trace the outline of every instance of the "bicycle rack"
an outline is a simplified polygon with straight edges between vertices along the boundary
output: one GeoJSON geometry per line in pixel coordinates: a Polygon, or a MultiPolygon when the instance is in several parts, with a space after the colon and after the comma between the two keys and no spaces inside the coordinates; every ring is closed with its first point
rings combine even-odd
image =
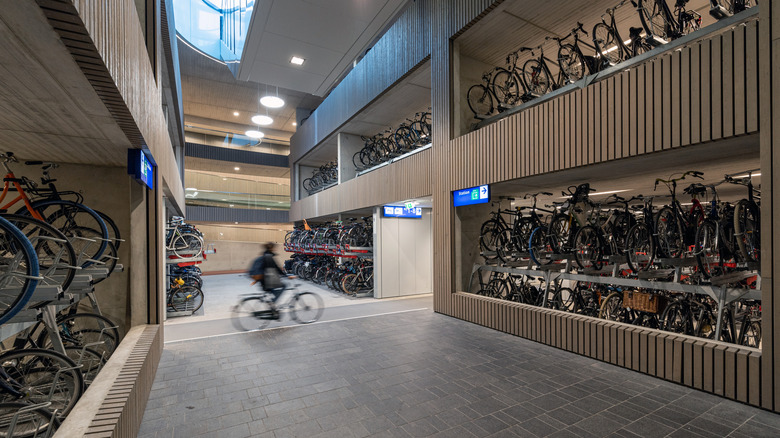
{"type": "Polygon", "coordinates": [[[542,306],[546,308],[551,283],[566,280],[621,286],[637,289],[664,290],[683,293],[707,295],[718,303],[715,339],[720,339],[722,331],[723,315],[726,306],[739,299],[761,300],[760,275],[755,271],[738,271],[710,279],[710,284],[686,284],[680,282],[683,276],[682,268],[696,266],[696,258],[670,259],[658,259],[656,263],[673,267],[656,276],[654,270],[639,274],[636,278],[620,276],[621,262],[626,260],[623,256],[613,256],[609,258],[610,264],[599,270],[589,269],[573,272],[573,255],[552,255],[554,262],[548,265],[536,266],[529,260],[527,269],[489,264],[473,264],[467,290],[471,290],[475,274],[482,271],[506,273],[512,275],[522,275],[534,277],[541,277],[545,279],[545,289],[542,306]],[[757,275],[757,289],[729,287],[729,284],[749,278],[757,275]],[[565,259],[565,264],[559,262],[565,259]],[[670,276],[674,280],[667,280],[670,276]]]}
{"type": "MultiPolygon", "coordinates": [[[[51,405],[51,401],[42,403],[29,405],[19,409],[13,416],[6,432],[6,436],[13,437],[20,415],[43,408],[47,408],[51,405]]],[[[35,437],[47,438],[52,436],[52,428],[54,424],[54,421],[50,421],[46,430],[43,434],[36,434],[35,437]]],[[[58,409],[56,409],[50,413],[52,419],[56,418],[58,409]]]]}

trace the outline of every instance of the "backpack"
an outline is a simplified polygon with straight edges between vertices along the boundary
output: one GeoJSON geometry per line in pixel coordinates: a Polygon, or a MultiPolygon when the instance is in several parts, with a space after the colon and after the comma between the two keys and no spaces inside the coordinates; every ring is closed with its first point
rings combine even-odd
{"type": "Polygon", "coordinates": [[[268,257],[272,257],[266,254],[264,262],[263,281],[263,286],[265,291],[277,289],[283,286],[279,272],[275,265],[272,258],[270,260],[270,264],[268,257]]]}

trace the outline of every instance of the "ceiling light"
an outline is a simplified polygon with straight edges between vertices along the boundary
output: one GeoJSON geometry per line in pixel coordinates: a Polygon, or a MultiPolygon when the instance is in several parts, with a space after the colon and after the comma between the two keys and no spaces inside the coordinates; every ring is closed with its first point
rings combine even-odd
{"type": "Polygon", "coordinates": [[[239,112],[238,111],[234,111],[233,114],[235,116],[239,116],[239,112]]]}
{"type": "Polygon", "coordinates": [[[279,108],[285,105],[284,100],[276,96],[267,95],[261,98],[260,103],[265,106],[271,108],[279,108]]]}
{"type": "Polygon", "coordinates": [[[226,201],[228,200],[224,198],[222,199],[220,200],[222,201],[226,201]]]}
{"type": "Polygon", "coordinates": [[[194,188],[185,188],[185,191],[195,191],[198,189],[194,188]]]}
{"type": "Polygon", "coordinates": [[[751,174],[753,177],[757,176],[761,176],[761,174],[759,171],[758,173],[746,174],[735,176],[731,177],[734,178],[746,178],[751,177],[751,174]]]}
{"type": "Polygon", "coordinates": [[[222,180],[225,181],[228,179],[224,177],[223,176],[222,180]]]}
{"type": "Polygon", "coordinates": [[[239,222],[234,222],[234,224],[239,224],[239,222]]]}
{"type": "Polygon", "coordinates": [[[296,56],[292,56],[290,63],[300,66],[301,65],[304,63],[305,59],[296,56]]]}
{"type": "Polygon", "coordinates": [[[251,120],[254,124],[261,125],[269,125],[273,123],[273,119],[270,117],[266,115],[256,115],[251,118],[251,120]]]}
{"type": "Polygon", "coordinates": [[[297,126],[297,123],[296,122],[292,122],[292,126],[297,126]]]}
{"type": "MultiPolygon", "coordinates": [[[[602,195],[613,194],[630,191],[632,189],[625,189],[623,190],[618,190],[599,192],[590,193],[587,195],[592,196],[597,196],[602,195]]],[[[570,195],[565,195],[567,196],[562,196],[558,198],[570,198],[570,195]]]]}
{"type": "Polygon", "coordinates": [[[230,204],[229,207],[234,207],[234,204],[230,204]]]}
{"type": "Polygon", "coordinates": [[[251,138],[259,139],[263,138],[265,134],[263,132],[256,130],[249,130],[245,132],[245,135],[251,138]]]}
{"type": "Polygon", "coordinates": [[[238,167],[234,167],[235,172],[236,171],[239,171],[241,169],[238,167]]]}

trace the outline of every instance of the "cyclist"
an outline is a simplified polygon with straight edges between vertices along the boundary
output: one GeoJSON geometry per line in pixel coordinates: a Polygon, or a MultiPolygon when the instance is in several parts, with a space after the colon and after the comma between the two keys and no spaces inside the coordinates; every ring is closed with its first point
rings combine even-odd
{"type": "Polygon", "coordinates": [[[249,270],[249,274],[253,281],[251,285],[260,282],[263,290],[268,293],[272,294],[274,298],[270,305],[273,312],[274,319],[278,319],[279,315],[275,305],[279,298],[283,293],[285,289],[281,281],[282,276],[287,276],[285,272],[277,265],[274,259],[275,254],[273,250],[275,246],[274,242],[269,242],[264,245],[265,250],[259,257],[254,260],[249,270]]]}

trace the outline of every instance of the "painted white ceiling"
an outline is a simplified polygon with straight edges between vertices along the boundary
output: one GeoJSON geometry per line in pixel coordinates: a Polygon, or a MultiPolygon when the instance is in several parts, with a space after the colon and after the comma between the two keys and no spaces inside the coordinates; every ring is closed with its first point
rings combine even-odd
{"type": "Polygon", "coordinates": [[[238,75],[239,79],[267,84],[321,96],[325,95],[351,66],[353,61],[362,55],[405,6],[408,0],[261,0],[256,3],[242,56],[238,75]],[[306,60],[302,66],[296,66],[290,63],[291,56],[298,56],[306,60]]]}

